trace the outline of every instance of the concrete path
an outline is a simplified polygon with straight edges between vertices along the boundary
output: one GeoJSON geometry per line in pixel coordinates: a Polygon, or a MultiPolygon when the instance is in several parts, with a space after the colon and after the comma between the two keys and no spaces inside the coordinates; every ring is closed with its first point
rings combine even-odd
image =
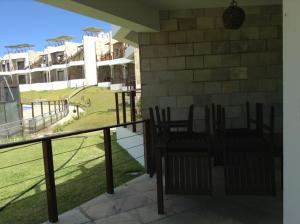
{"type": "MultiPolygon", "coordinates": [[[[282,197],[280,193],[277,197],[236,196],[226,196],[222,191],[214,193],[214,196],[197,196],[169,195],[165,196],[165,209],[166,213],[163,215],[158,215],[157,211],[156,196],[156,182],[155,177],[151,179],[148,175],[143,175],[115,189],[115,194],[111,195],[105,194],[99,196],[86,203],[59,216],[59,224],[140,224],[144,223],[163,224],[238,224],[282,224],[282,197]]],[[[221,175],[222,171],[215,169],[214,175],[221,175]]],[[[218,186],[222,181],[215,181],[218,186]]],[[[219,191],[217,185],[214,190],[219,191]]]]}

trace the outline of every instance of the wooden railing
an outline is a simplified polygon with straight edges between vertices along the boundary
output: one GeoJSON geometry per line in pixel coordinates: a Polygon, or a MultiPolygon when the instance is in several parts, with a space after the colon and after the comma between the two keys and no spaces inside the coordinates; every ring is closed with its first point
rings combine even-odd
{"type": "Polygon", "coordinates": [[[42,143],[43,158],[44,164],[44,171],[46,187],[47,199],[48,214],[48,218],[51,223],[55,223],[58,222],[58,215],[55,178],[55,172],[53,160],[52,143],[53,140],[58,139],[75,136],[76,135],[83,134],[100,131],[103,131],[104,139],[104,149],[106,184],[106,192],[110,194],[114,194],[114,187],[112,155],[112,150],[111,129],[119,127],[132,125],[143,124],[144,146],[145,169],[147,173],[150,173],[150,166],[147,165],[151,162],[150,156],[153,155],[150,153],[151,147],[151,143],[150,120],[141,120],[137,121],[128,123],[109,126],[89,129],[70,132],[61,133],[24,141],[9,143],[0,145],[0,151],[6,149],[13,147],[20,146],[24,146],[30,144],[42,143]]]}
{"type": "MultiPolygon", "coordinates": [[[[120,114],[120,110],[119,95],[121,95],[121,109],[122,113],[123,123],[126,123],[127,121],[126,99],[126,97],[129,97],[130,117],[130,121],[135,123],[136,119],[137,112],[136,103],[136,94],[141,92],[139,91],[141,90],[130,90],[132,91],[127,91],[115,92],[115,107],[117,124],[120,124],[121,118],[120,114]]],[[[133,125],[133,132],[136,132],[136,125],[133,125]]]]}

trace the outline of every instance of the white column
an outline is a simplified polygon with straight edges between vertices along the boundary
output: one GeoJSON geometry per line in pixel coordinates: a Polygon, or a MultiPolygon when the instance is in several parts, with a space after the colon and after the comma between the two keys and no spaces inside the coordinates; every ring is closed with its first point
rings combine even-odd
{"type": "Polygon", "coordinates": [[[127,77],[127,64],[123,64],[122,66],[123,72],[123,82],[126,83],[127,77]]]}
{"type": "Polygon", "coordinates": [[[283,100],[284,108],[283,112],[284,118],[284,125],[283,129],[284,135],[284,209],[284,224],[296,224],[300,223],[300,163],[300,90],[299,86],[300,82],[300,74],[299,70],[300,58],[300,46],[299,42],[300,38],[300,25],[299,21],[300,17],[300,0],[284,0],[283,3],[283,80],[283,100]]]}
{"type": "Polygon", "coordinates": [[[115,77],[114,72],[114,66],[112,65],[110,65],[111,78],[111,82],[113,82],[115,77]]]}
{"type": "Polygon", "coordinates": [[[96,47],[95,40],[96,42],[96,37],[86,36],[83,37],[84,51],[84,61],[85,65],[84,68],[85,74],[85,78],[88,86],[89,85],[97,85],[97,72],[96,53],[96,47]]]}

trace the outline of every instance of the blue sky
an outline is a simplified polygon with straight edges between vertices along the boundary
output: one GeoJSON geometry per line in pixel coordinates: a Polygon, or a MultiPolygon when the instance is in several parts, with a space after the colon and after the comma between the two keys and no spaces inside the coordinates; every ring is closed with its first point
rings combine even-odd
{"type": "Polygon", "coordinates": [[[44,48],[47,43],[46,40],[47,39],[61,35],[69,35],[74,36],[75,40],[76,41],[80,42],[83,34],[82,29],[91,26],[95,26],[103,29],[107,31],[111,30],[111,25],[103,21],[101,21],[77,14],[57,8],[32,0],[1,0],[1,7],[0,20],[2,25],[0,35],[0,55],[3,55],[6,51],[3,46],[24,43],[29,43],[35,45],[35,50],[40,50],[44,48]]]}

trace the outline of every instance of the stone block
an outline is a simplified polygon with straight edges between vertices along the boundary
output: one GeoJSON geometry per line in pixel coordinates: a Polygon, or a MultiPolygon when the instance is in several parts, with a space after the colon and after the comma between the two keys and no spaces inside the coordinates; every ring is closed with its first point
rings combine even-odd
{"type": "Polygon", "coordinates": [[[282,25],[283,23],[282,14],[272,14],[270,20],[270,25],[282,25]]]}
{"type": "Polygon", "coordinates": [[[283,66],[281,65],[271,65],[267,66],[267,72],[266,70],[267,77],[273,77],[282,78],[283,76],[283,66]]]}
{"type": "Polygon", "coordinates": [[[186,56],[193,55],[194,53],[193,44],[176,44],[176,55],[179,56],[186,56]]]}
{"type": "Polygon", "coordinates": [[[159,78],[155,72],[141,72],[141,84],[154,84],[159,82],[159,78]]]}
{"type": "Polygon", "coordinates": [[[262,77],[264,77],[264,73],[265,74],[267,73],[267,69],[265,65],[260,66],[256,65],[252,66],[248,66],[247,68],[248,72],[248,77],[249,81],[251,79],[256,79],[262,77]]]}
{"type": "MultiPolygon", "coordinates": [[[[148,113],[148,110],[149,107],[156,107],[154,106],[159,105],[159,101],[158,97],[154,96],[145,96],[143,95],[141,99],[142,107],[145,110],[147,110],[148,113]]],[[[147,116],[148,114],[147,112],[147,116]]]]}
{"type": "Polygon", "coordinates": [[[182,107],[186,108],[188,107],[194,103],[193,96],[178,96],[177,99],[177,107],[182,107]]]}
{"type": "Polygon", "coordinates": [[[150,44],[154,45],[157,44],[168,44],[168,32],[154,32],[150,34],[150,44]]]}
{"type": "Polygon", "coordinates": [[[189,69],[202,68],[203,66],[203,56],[190,56],[186,57],[186,65],[187,69],[189,69]]]}
{"type": "Polygon", "coordinates": [[[211,43],[212,47],[211,46],[212,50],[212,54],[219,54],[230,53],[230,42],[226,41],[224,42],[213,42],[211,43]]]}
{"type": "Polygon", "coordinates": [[[242,111],[240,106],[226,106],[226,117],[229,118],[236,118],[241,117],[241,113],[242,111]]]}
{"type": "Polygon", "coordinates": [[[215,27],[215,21],[214,17],[198,17],[197,20],[197,29],[204,30],[210,29],[214,29],[215,27]]]}
{"type": "Polygon", "coordinates": [[[193,70],[181,70],[179,71],[175,71],[175,79],[181,82],[189,82],[193,81],[193,70]]]}
{"type": "Polygon", "coordinates": [[[261,14],[253,14],[247,15],[245,22],[243,26],[246,27],[255,27],[264,26],[268,26],[270,22],[270,15],[266,14],[259,13],[261,14]]]}
{"type": "Polygon", "coordinates": [[[269,27],[262,27],[260,30],[260,34],[262,39],[267,39],[278,38],[279,36],[279,31],[277,26],[273,26],[269,27]]]}
{"type": "Polygon", "coordinates": [[[258,39],[260,38],[260,31],[258,27],[248,27],[250,28],[245,28],[241,30],[241,39],[245,40],[258,39]]]}
{"type": "Polygon", "coordinates": [[[260,54],[260,63],[266,65],[274,65],[283,64],[282,53],[280,52],[264,52],[260,54]]]}
{"type": "Polygon", "coordinates": [[[261,52],[266,50],[266,41],[264,40],[249,40],[248,43],[248,52],[261,52]]]}
{"type": "Polygon", "coordinates": [[[246,53],[241,55],[241,65],[244,66],[256,66],[261,65],[260,55],[262,54],[259,53],[246,53]]]}
{"type": "Polygon", "coordinates": [[[175,10],[169,11],[169,17],[172,18],[180,19],[187,18],[194,18],[195,16],[195,10],[189,9],[191,10],[175,10]]]}
{"type": "Polygon", "coordinates": [[[241,80],[240,83],[240,91],[245,93],[258,91],[259,87],[258,84],[258,80],[256,79],[252,80],[241,80]]]}
{"type": "Polygon", "coordinates": [[[151,71],[160,71],[167,70],[167,58],[152,58],[151,60],[150,58],[150,63],[151,71]]]}
{"type": "Polygon", "coordinates": [[[186,32],[184,31],[176,31],[174,32],[169,32],[169,43],[185,43],[186,41],[186,32]]]}
{"type": "Polygon", "coordinates": [[[149,45],[150,43],[150,33],[139,33],[138,36],[139,40],[139,44],[142,45],[149,45]]]}
{"type": "Polygon", "coordinates": [[[246,15],[253,14],[258,14],[260,13],[260,9],[262,9],[258,6],[245,6],[244,8],[243,6],[244,12],[245,10],[246,15]]]}
{"type": "Polygon", "coordinates": [[[195,70],[194,73],[194,81],[219,81],[228,80],[229,78],[230,73],[230,69],[224,68],[219,68],[217,69],[209,69],[195,70]]]}
{"type": "Polygon", "coordinates": [[[248,71],[247,67],[233,67],[235,68],[230,68],[230,76],[229,74],[230,80],[241,80],[248,79],[248,71]]]}
{"type": "Polygon", "coordinates": [[[203,82],[199,83],[201,82],[195,82],[191,83],[188,83],[190,84],[186,87],[188,88],[187,90],[187,94],[190,95],[200,95],[204,93],[204,84],[203,82]]]}
{"type": "Polygon", "coordinates": [[[223,18],[221,17],[217,17],[213,18],[215,19],[215,28],[217,29],[221,29],[219,28],[223,29],[224,27],[223,18]]]}
{"type": "Polygon", "coordinates": [[[228,39],[228,37],[229,36],[225,35],[224,30],[223,32],[220,28],[220,30],[212,29],[214,30],[205,30],[204,33],[204,40],[207,41],[220,41],[228,39]]]}
{"type": "Polygon", "coordinates": [[[211,104],[211,99],[209,95],[194,95],[194,104],[196,107],[199,106],[203,106],[211,104]]]}
{"type": "Polygon", "coordinates": [[[161,20],[160,23],[161,31],[177,31],[178,29],[178,23],[177,19],[172,19],[168,20],[161,20]]]}
{"type": "Polygon", "coordinates": [[[252,93],[248,93],[248,99],[246,99],[250,102],[248,103],[265,103],[266,101],[266,94],[262,92],[250,92],[252,93]]]}
{"type": "Polygon", "coordinates": [[[157,96],[167,96],[167,85],[163,84],[154,84],[148,85],[149,84],[142,86],[143,96],[152,96],[150,97],[157,96]]]}
{"type": "Polygon", "coordinates": [[[160,20],[168,20],[169,18],[169,11],[167,10],[163,10],[159,11],[159,14],[160,20]]]}
{"type": "Polygon", "coordinates": [[[178,23],[179,25],[179,30],[192,30],[196,29],[196,19],[194,18],[189,18],[187,19],[179,19],[178,23]]]}
{"type": "Polygon", "coordinates": [[[188,88],[188,84],[180,82],[171,82],[169,83],[168,83],[167,87],[168,91],[168,95],[170,96],[174,96],[187,95],[188,88]]]}
{"type": "Polygon", "coordinates": [[[204,66],[208,68],[215,67],[227,67],[236,66],[240,66],[240,60],[241,62],[240,55],[236,54],[228,55],[210,55],[204,56],[204,66]]]}
{"type": "Polygon", "coordinates": [[[187,42],[191,43],[192,42],[200,42],[204,40],[204,32],[200,30],[193,30],[191,31],[187,31],[187,42]]]}
{"type": "Polygon", "coordinates": [[[173,108],[177,106],[176,99],[176,97],[160,97],[159,100],[159,105],[161,108],[165,108],[168,107],[173,108]]]}
{"type": "Polygon", "coordinates": [[[221,93],[222,91],[222,86],[221,84],[223,83],[219,82],[206,82],[204,85],[204,93],[207,94],[212,94],[221,93]]]}
{"type": "Polygon", "coordinates": [[[277,51],[282,52],[283,48],[283,43],[282,39],[271,39],[267,41],[268,50],[273,51],[277,51]]]}
{"type": "Polygon", "coordinates": [[[205,117],[205,109],[204,105],[202,106],[196,106],[194,109],[194,119],[198,120],[199,119],[204,119],[205,117]]]}
{"type": "Polygon", "coordinates": [[[195,43],[194,46],[194,55],[202,55],[211,54],[212,50],[211,43],[209,42],[205,42],[203,43],[195,43]]]}
{"type": "Polygon", "coordinates": [[[223,93],[232,93],[239,92],[240,90],[240,85],[239,81],[224,81],[222,85],[223,93]]]}
{"type": "Polygon", "coordinates": [[[223,15],[224,9],[223,7],[219,7],[217,8],[205,8],[204,11],[204,15],[208,17],[221,17],[223,15]]]}
{"type": "Polygon", "coordinates": [[[141,63],[140,66],[140,70],[143,71],[150,71],[151,70],[150,67],[150,59],[141,59],[140,62],[141,63]]]}
{"type": "Polygon", "coordinates": [[[261,6],[261,13],[264,14],[282,14],[282,5],[278,4],[279,5],[269,5],[261,6]]]}
{"type": "Polygon", "coordinates": [[[172,57],[168,58],[168,63],[167,68],[170,70],[180,70],[185,69],[186,65],[185,61],[185,57],[172,57]]]}
{"type": "Polygon", "coordinates": [[[277,80],[275,79],[262,79],[260,80],[259,81],[259,91],[269,92],[270,91],[276,91],[277,89],[277,80]]]}
{"type": "Polygon", "coordinates": [[[165,82],[174,81],[175,77],[175,75],[173,71],[160,71],[158,72],[152,72],[152,74],[156,76],[158,78],[159,82],[165,82]]]}
{"type": "Polygon", "coordinates": [[[222,55],[207,55],[205,56],[204,57],[204,67],[208,68],[211,67],[222,67],[222,55]]]}
{"type": "Polygon", "coordinates": [[[232,53],[236,53],[247,52],[248,50],[248,42],[246,41],[233,41],[231,42],[230,43],[230,52],[232,53]]]}

